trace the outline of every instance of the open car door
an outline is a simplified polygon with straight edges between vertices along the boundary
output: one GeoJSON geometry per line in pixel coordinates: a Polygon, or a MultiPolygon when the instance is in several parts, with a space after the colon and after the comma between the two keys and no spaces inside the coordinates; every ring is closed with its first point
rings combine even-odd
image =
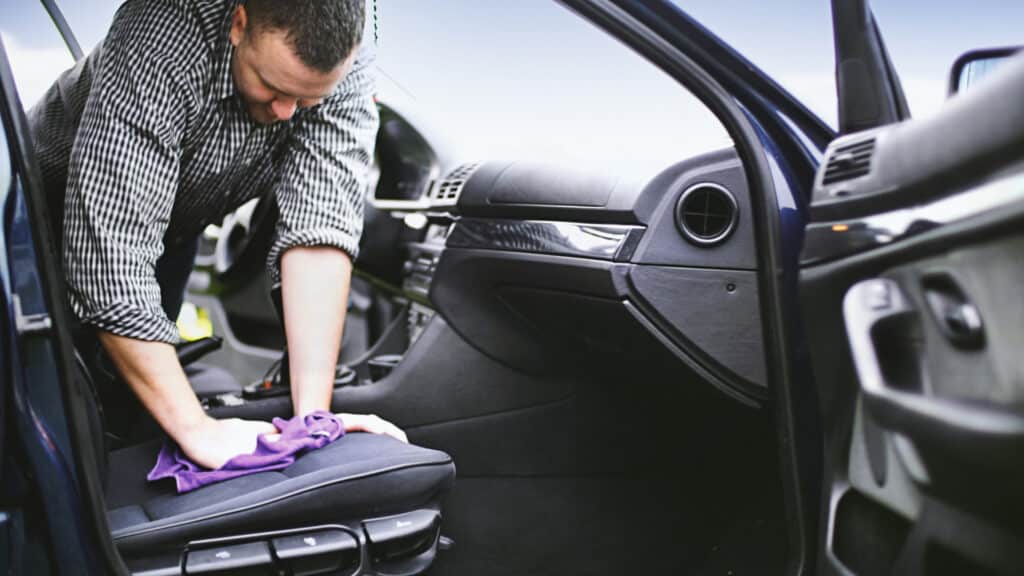
{"type": "Polygon", "coordinates": [[[819,530],[818,573],[854,575],[1024,574],[1024,300],[1024,108],[1024,61],[1019,57],[968,92],[954,96],[938,114],[926,120],[905,120],[905,106],[871,15],[861,2],[834,2],[842,135],[830,145],[817,175],[801,266],[801,304],[822,416],[824,439],[822,514],[819,530]]]}

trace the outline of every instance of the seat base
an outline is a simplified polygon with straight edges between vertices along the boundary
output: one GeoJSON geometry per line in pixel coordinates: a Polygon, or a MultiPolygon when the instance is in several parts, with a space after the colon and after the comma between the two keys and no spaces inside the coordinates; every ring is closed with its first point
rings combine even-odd
{"type": "Polygon", "coordinates": [[[368,576],[372,575],[413,576],[423,573],[431,566],[439,550],[441,514],[437,505],[398,515],[287,530],[238,535],[227,538],[200,540],[188,543],[183,549],[146,556],[125,558],[126,565],[134,576],[177,576],[196,573],[237,574],[327,574],[342,576],[368,576]]]}
{"type": "Polygon", "coordinates": [[[281,471],[259,473],[213,484],[179,496],[171,479],[149,484],[144,477],[155,462],[160,440],[110,453],[111,476],[108,485],[108,519],[116,545],[125,557],[152,557],[155,551],[181,551],[201,541],[297,530],[326,525],[361,526],[362,520],[423,509],[436,509],[440,498],[454,482],[455,467],[448,454],[400,442],[387,436],[353,432],[323,448],[301,455],[293,465],[281,471]]]}

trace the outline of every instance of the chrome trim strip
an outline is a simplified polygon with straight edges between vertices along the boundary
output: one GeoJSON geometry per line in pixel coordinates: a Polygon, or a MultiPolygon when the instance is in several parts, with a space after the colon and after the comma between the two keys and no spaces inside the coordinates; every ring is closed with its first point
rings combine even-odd
{"type": "Polygon", "coordinates": [[[861,252],[908,238],[926,231],[945,226],[1009,205],[1024,201],[1024,170],[1011,175],[979,185],[960,193],[925,204],[853,220],[810,224],[807,228],[801,263],[807,265],[861,252]]]}
{"type": "Polygon", "coordinates": [[[367,201],[376,209],[383,211],[391,211],[408,212],[429,210],[433,207],[433,203],[427,198],[423,197],[416,200],[383,200],[370,196],[367,201]]]}
{"type": "Polygon", "coordinates": [[[447,241],[447,247],[478,249],[504,250],[570,256],[577,256],[613,260],[625,243],[631,232],[642,228],[638,226],[539,221],[463,218],[455,224],[447,241]]]}

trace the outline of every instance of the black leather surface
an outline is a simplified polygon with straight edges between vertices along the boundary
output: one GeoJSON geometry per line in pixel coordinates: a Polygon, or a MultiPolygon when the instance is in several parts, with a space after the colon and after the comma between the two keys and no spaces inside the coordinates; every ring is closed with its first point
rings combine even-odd
{"type": "Polygon", "coordinates": [[[127,554],[162,547],[178,546],[190,540],[345,521],[407,510],[429,503],[445,492],[454,481],[455,467],[446,453],[401,443],[386,436],[352,433],[320,450],[306,454],[290,467],[281,471],[256,474],[208,486],[183,495],[176,495],[171,479],[149,484],[144,475],[155,462],[160,443],[156,442],[111,453],[111,474],[108,490],[108,517],[114,538],[120,550],[127,554]]]}

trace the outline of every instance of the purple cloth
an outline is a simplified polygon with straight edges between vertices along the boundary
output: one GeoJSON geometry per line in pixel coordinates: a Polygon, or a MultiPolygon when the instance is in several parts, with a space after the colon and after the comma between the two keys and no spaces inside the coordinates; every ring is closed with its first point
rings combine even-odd
{"type": "Polygon", "coordinates": [[[330,412],[316,411],[305,416],[285,420],[277,417],[272,421],[282,435],[275,441],[268,441],[264,435],[259,435],[255,452],[234,457],[219,469],[211,470],[202,467],[189,460],[177,445],[170,441],[165,442],[158,456],[156,464],[147,477],[150,482],[171,477],[175,479],[178,493],[185,493],[210,484],[250,474],[283,469],[291,465],[303,453],[323,447],[344,435],[344,428],[340,418],[330,412]]]}

